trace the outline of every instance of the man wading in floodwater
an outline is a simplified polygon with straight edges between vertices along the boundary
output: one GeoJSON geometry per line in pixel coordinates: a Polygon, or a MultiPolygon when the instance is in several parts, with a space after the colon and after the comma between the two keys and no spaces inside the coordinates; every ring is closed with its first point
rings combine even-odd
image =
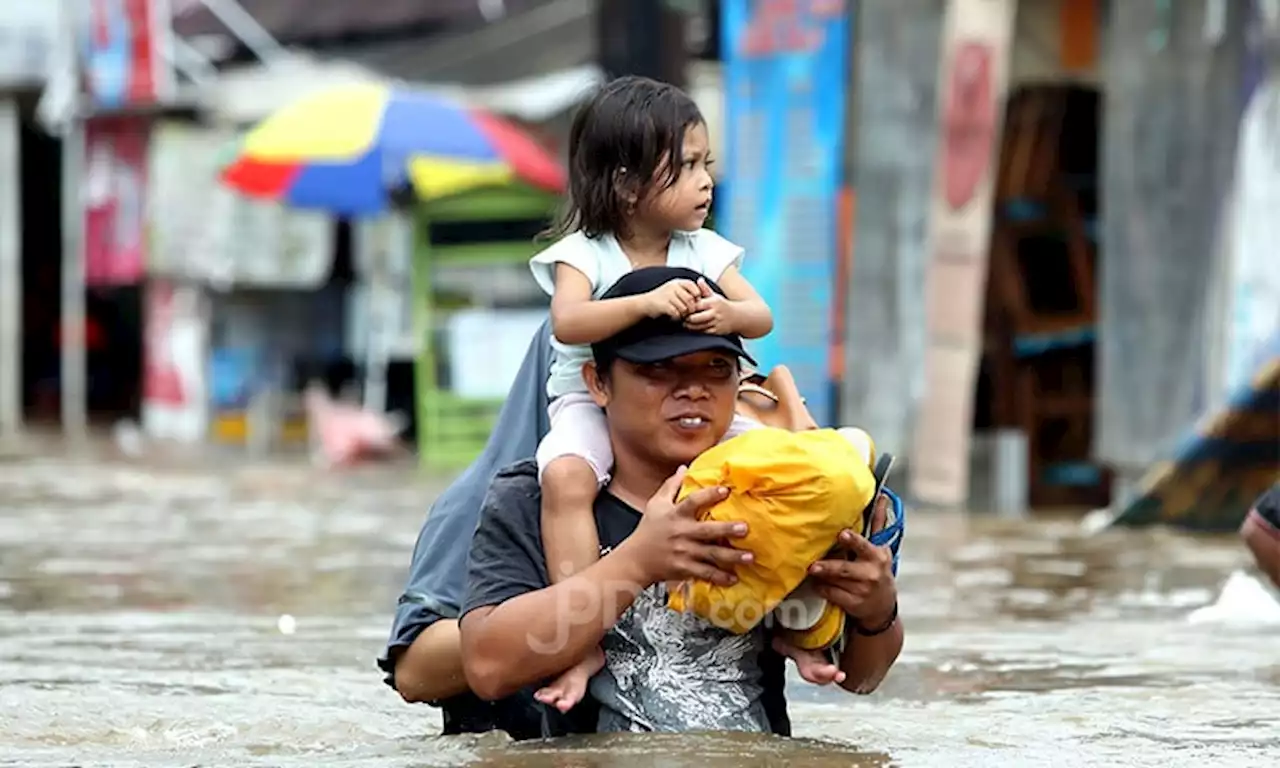
{"type": "MultiPolygon", "coordinates": [[[[378,661],[388,682],[406,702],[427,702],[442,709],[444,734],[502,729],[518,739],[597,731],[598,703],[592,696],[565,716],[535,701],[533,693],[560,670],[545,672],[561,662],[542,654],[535,667],[518,660],[536,654],[525,638],[541,648],[572,628],[578,633],[564,641],[589,646],[605,635],[619,616],[601,616],[590,626],[554,618],[565,596],[604,567],[630,569],[640,562],[681,573],[698,566],[697,553],[710,551],[698,538],[699,526],[658,497],[651,522],[639,527],[650,494],[679,466],[716,441],[737,400],[737,356],[723,352],[686,354],[656,366],[638,366],[617,359],[617,348],[604,343],[606,381],[600,381],[616,447],[625,451],[622,481],[600,496],[595,512],[604,549],[627,541],[627,547],[606,553],[591,573],[549,589],[540,537],[536,474],[531,457],[547,427],[545,381],[550,358],[549,329],[545,323],[528,350],[490,441],[481,457],[438,498],[420,533],[408,585],[402,594],[385,654],[378,661]],[[667,401],[696,402],[711,414],[712,429],[696,445],[655,439],[667,427],[660,410],[667,401]],[[468,625],[471,685],[464,670],[458,619],[465,598],[468,551],[482,499],[488,499],[472,559],[468,625]],[[503,625],[522,619],[512,611],[538,610],[538,601],[552,605],[542,616],[546,634],[535,634],[531,624],[504,638],[503,625]],[[725,381],[723,365],[736,372],[725,381]],[[487,478],[506,467],[490,486],[487,478]]],[[[833,602],[851,615],[848,647],[840,663],[847,675],[842,687],[855,692],[873,691],[896,658],[903,638],[900,622],[887,620],[896,606],[896,588],[883,551],[871,548],[859,564],[833,561],[823,576],[833,602]]],[[[742,654],[737,690],[763,707],[771,732],[790,735],[784,691],[784,660],[757,637],[745,639],[756,654],[742,654]]],[[[616,612],[624,610],[645,585],[634,583],[619,588],[616,612]]],[[[651,645],[636,652],[637,660],[662,659],[651,645]]],[[[866,542],[848,532],[844,539],[866,550],[866,542]]],[[[644,622],[628,621],[621,625],[644,631],[644,622]]]]}
{"type": "MultiPolygon", "coordinates": [[[[608,664],[591,682],[589,708],[599,707],[597,730],[749,730],[788,733],[782,660],[770,653],[766,626],[738,636],[666,607],[666,582],[695,578],[729,584],[734,567],[750,554],[716,543],[745,533],[736,523],[695,521],[697,511],[724,498],[724,489],[704,489],[675,504],[681,468],[720,440],[733,417],[738,392],[740,339],[687,330],[679,321],[648,319],[592,347],[594,359],[583,371],[592,396],[605,409],[615,462],[610,482],[594,505],[602,555],[598,563],[550,587],[539,532],[540,503],[535,465],[527,461],[506,469],[492,482],[470,550],[467,595],[460,622],[463,669],[472,690],[484,700],[501,700],[557,676],[602,643],[608,664]],[[691,430],[678,422],[694,410],[706,426],[691,430]]],[[[900,652],[902,641],[890,552],[847,530],[840,542],[855,558],[822,561],[811,570],[822,595],[849,615],[850,639],[839,661],[848,691],[868,692],[878,685],[900,652]]],[[[684,273],[660,267],[635,271],[618,281],[607,296],[637,295],[684,273]]]]}

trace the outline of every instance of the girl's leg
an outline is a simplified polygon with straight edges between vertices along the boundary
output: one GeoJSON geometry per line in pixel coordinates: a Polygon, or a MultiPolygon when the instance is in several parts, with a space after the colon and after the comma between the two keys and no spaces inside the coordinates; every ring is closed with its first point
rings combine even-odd
{"type": "MultiPolygon", "coordinates": [[[[612,465],[612,453],[603,411],[586,395],[570,394],[552,404],[550,431],[539,446],[537,456],[542,494],[542,540],[550,581],[557,583],[586,568],[599,558],[599,542],[593,508],[595,497],[607,479],[612,465]]],[[[589,680],[605,663],[603,652],[597,647],[583,659],[535,694],[538,700],[566,713],[585,696],[589,680]]]]}
{"type": "Polygon", "coordinates": [[[560,398],[552,406],[551,429],[538,447],[537,457],[542,495],[542,536],[549,577],[552,583],[557,583],[588,566],[598,558],[599,545],[593,510],[594,501],[599,489],[607,480],[612,464],[612,455],[603,411],[586,395],[574,393],[560,398]]]}

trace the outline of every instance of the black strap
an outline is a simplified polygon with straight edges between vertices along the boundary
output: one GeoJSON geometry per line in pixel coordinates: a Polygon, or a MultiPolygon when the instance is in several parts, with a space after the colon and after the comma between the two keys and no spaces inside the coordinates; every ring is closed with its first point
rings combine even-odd
{"type": "Polygon", "coordinates": [[[895,600],[890,616],[884,623],[876,627],[869,629],[864,628],[861,624],[855,621],[851,621],[850,623],[854,632],[860,636],[867,637],[873,637],[884,633],[890,630],[896,622],[898,618],[898,602],[895,600]]]}

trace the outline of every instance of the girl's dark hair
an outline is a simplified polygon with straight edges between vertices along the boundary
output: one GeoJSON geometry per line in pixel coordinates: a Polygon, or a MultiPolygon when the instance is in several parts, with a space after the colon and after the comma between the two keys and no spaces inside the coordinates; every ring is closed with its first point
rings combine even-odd
{"type": "Polygon", "coordinates": [[[669,188],[678,179],[682,167],[683,139],[688,128],[705,121],[695,102],[677,87],[642,77],[625,76],[603,85],[575,116],[569,136],[569,198],[564,212],[542,236],[557,238],[578,230],[591,238],[608,232],[625,238],[628,234],[626,192],[642,199],[657,183],[669,188]],[[661,180],[654,177],[662,161],[671,158],[661,180]]]}

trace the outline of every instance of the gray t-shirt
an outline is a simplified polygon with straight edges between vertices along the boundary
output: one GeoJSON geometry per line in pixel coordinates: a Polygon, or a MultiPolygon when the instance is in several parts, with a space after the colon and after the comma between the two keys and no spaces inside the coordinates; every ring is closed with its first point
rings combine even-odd
{"type": "MultiPolygon", "coordinates": [[[[783,661],[769,646],[762,628],[743,635],[732,634],[690,614],[681,614],[667,608],[664,585],[654,585],[645,590],[602,640],[607,666],[591,680],[590,695],[600,706],[598,731],[653,731],[736,730],[790,734],[784,694],[785,679],[783,661]]],[[[500,472],[492,484],[470,549],[464,614],[478,607],[494,605],[549,585],[540,534],[540,496],[534,463],[528,460],[500,472]]],[[[621,543],[637,526],[641,513],[604,491],[594,504],[602,555],[621,543]]]]}

